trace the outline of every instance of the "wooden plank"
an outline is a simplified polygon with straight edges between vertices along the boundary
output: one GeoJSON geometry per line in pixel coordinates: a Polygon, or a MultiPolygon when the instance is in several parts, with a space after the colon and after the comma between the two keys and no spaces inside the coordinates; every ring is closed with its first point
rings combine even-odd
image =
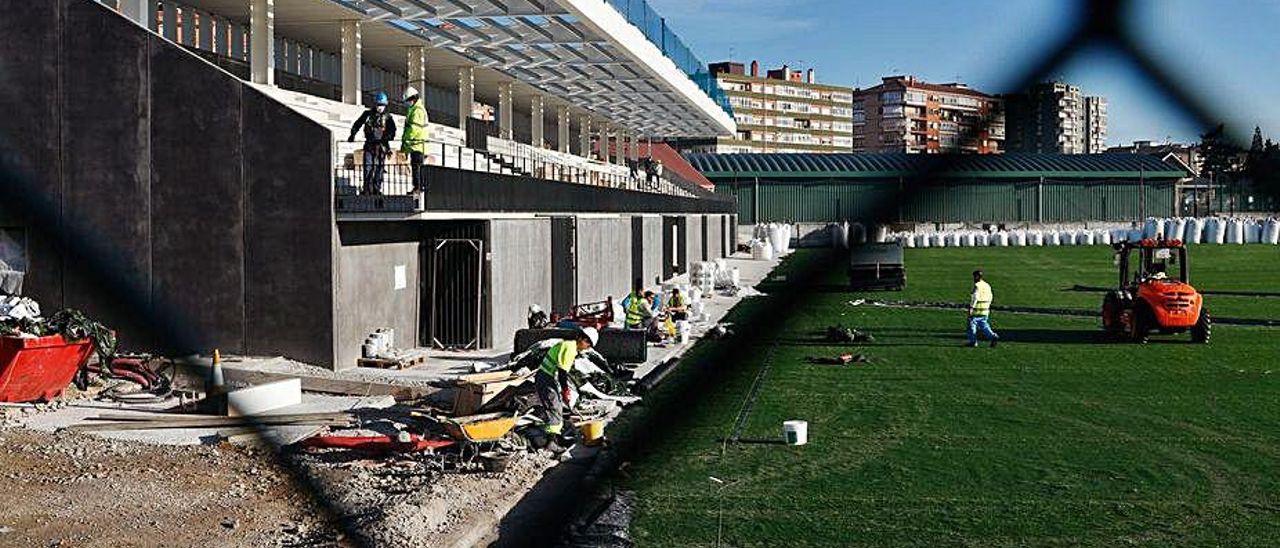
{"type": "MultiPolygon", "coordinates": [[[[307,376],[303,375],[294,375],[229,367],[224,363],[224,378],[227,383],[253,385],[295,378],[301,379],[303,390],[309,392],[361,396],[375,396],[390,395],[398,401],[404,401],[424,399],[440,391],[440,388],[429,386],[412,386],[389,383],[307,376]]],[[[200,367],[180,366],[175,370],[185,385],[194,389],[203,389],[207,369],[200,367]]]]}

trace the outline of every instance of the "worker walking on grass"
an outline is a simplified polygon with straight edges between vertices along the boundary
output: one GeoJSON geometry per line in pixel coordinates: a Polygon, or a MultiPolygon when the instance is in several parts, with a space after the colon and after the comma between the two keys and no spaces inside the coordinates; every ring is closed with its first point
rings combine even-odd
{"type": "Polygon", "coordinates": [[[550,435],[558,435],[562,433],[565,407],[570,403],[569,373],[572,369],[578,354],[594,347],[598,340],[598,334],[595,328],[588,327],[580,330],[574,340],[565,340],[555,344],[547,352],[540,365],[535,378],[535,385],[537,396],[545,414],[544,431],[550,435]]]}
{"type": "Polygon", "coordinates": [[[409,193],[425,192],[426,186],[423,177],[423,164],[427,150],[428,130],[428,115],[416,89],[411,86],[406,88],[403,97],[407,110],[405,118],[405,126],[400,151],[409,154],[411,170],[412,188],[409,193]]]}
{"type": "Polygon", "coordinates": [[[363,183],[360,195],[381,195],[386,159],[391,150],[390,145],[396,134],[396,126],[392,116],[386,111],[389,101],[386,93],[380,91],[376,94],[374,107],[365,111],[354,123],[347,142],[354,142],[357,133],[363,130],[364,142],[362,158],[363,176],[363,183]]]}
{"type": "Polygon", "coordinates": [[[978,332],[991,341],[990,346],[995,348],[1000,338],[992,329],[989,321],[990,309],[993,299],[993,294],[990,286],[984,279],[984,274],[982,270],[974,270],[973,275],[974,283],[968,315],[967,334],[967,346],[976,348],[978,332]]]}

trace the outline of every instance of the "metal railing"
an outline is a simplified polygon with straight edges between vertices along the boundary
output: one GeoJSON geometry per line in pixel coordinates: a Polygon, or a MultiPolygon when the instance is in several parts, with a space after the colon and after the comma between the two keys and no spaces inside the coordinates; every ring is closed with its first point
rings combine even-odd
{"type": "MultiPolygon", "coordinates": [[[[707,197],[712,193],[666,172],[663,176],[650,176],[637,167],[634,173],[626,167],[585,160],[586,165],[571,165],[554,159],[550,155],[542,156],[533,153],[515,154],[492,151],[480,151],[454,144],[438,142],[428,142],[423,166],[432,166],[607,188],[695,198],[707,197]]],[[[337,195],[344,196],[371,194],[390,196],[411,194],[414,188],[412,166],[401,152],[390,154],[380,165],[376,161],[365,164],[363,150],[352,155],[349,162],[333,169],[337,195]]],[[[429,179],[424,175],[423,184],[429,187],[429,179]]]]}
{"type": "Polygon", "coordinates": [[[645,0],[606,0],[610,5],[630,23],[642,32],[644,36],[681,70],[728,115],[732,117],[733,109],[727,96],[709,70],[708,65],[695,55],[692,51],[645,0]]]}

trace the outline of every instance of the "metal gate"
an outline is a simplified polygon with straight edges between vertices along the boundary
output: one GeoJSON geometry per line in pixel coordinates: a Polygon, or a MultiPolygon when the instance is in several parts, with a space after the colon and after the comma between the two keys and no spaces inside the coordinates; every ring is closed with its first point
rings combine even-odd
{"type": "Polygon", "coordinates": [[[481,335],[484,244],[480,239],[448,239],[433,239],[431,262],[432,278],[430,313],[430,345],[436,348],[479,349],[481,335]]]}

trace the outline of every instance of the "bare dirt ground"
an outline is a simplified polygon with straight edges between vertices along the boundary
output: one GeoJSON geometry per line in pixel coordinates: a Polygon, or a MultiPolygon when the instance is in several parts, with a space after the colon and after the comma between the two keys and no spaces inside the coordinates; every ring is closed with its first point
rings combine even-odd
{"type": "Polygon", "coordinates": [[[26,547],[207,546],[246,547],[275,546],[338,546],[337,535],[323,527],[314,508],[286,482],[286,474],[261,454],[229,445],[177,447],[103,440],[89,436],[57,435],[10,427],[0,429],[0,546],[26,547]]]}
{"type": "Polygon", "coordinates": [[[489,536],[497,522],[543,475],[556,461],[542,453],[518,453],[501,474],[444,467],[431,455],[364,455],[347,451],[289,452],[286,458],[319,486],[320,495],[340,508],[345,522],[357,533],[350,539],[324,522],[323,515],[304,492],[297,489],[270,451],[224,444],[213,446],[160,446],[103,439],[83,434],[50,434],[16,426],[15,417],[40,410],[0,409],[0,547],[56,546],[61,547],[174,546],[267,547],[372,545],[394,547],[472,546],[489,536]]]}

